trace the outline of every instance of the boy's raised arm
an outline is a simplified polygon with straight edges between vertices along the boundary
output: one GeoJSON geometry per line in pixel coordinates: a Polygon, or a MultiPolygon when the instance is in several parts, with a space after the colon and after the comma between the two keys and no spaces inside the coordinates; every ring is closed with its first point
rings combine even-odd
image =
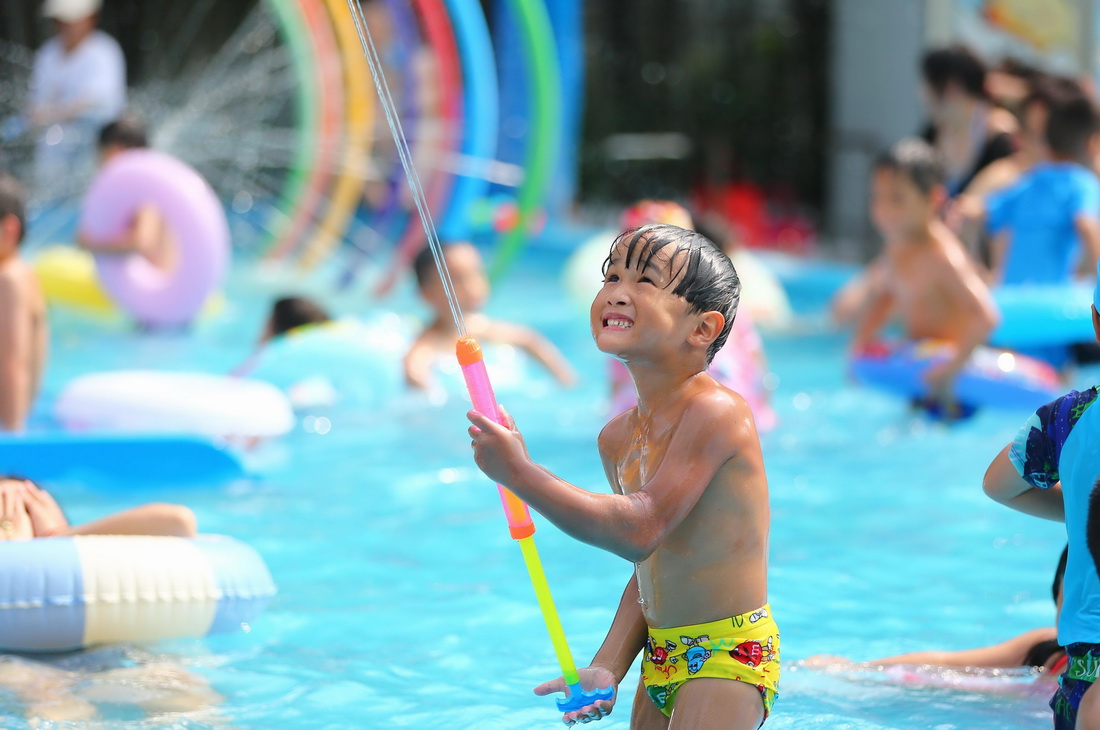
{"type": "Polygon", "coordinates": [[[469,429],[476,463],[486,475],[508,488],[571,537],[606,550],[635,563],[644,561],[690,512],[719,469],[738,452],[738,446],[748,434],[755,434],[747,406],[738,421],[731,421],[729,395],[709,392],[686,405],[679,425],[654,476],[638,491],[628,494],[599,494],[571,485],[530,460],[521,436],[510,416],[505,415],[505,427],[472,410],[467,415],[473,426],[469,429]]]}

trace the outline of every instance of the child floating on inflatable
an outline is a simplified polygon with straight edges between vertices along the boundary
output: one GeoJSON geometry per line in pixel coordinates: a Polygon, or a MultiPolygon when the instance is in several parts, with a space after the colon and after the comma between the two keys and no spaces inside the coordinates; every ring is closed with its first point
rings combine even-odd
{"type": "Polygon", "coordinates": [[[103,164],[83,199],[77,239],[80,245],[92,249],[96,255],[97,278],[117,306],[146,328],[182,328],[191,324],[226,276],[230,255],[230,233],[222,203],[201,175],[183,162],[167,154],[145,148],[145,132],[131,120],[121,120],[103,129],[103,164]]]}
{"type": "MultiPolygon", "coordinates": [[[[166,273],[173,269],[178,258],[178,244],[160,212],[152,203],[146,203],[137,210],[129,227],[123,235],[109,241],[90,241],[86,235],[78,233],[78,244],[99,254],[138,254],[159,270],[166,273]]],[[[123,118],[105,125],[100,132],[98,143],[100,166],[105,165],[118,154],[127,150],[148,148],[147,132],[140,123],[131,118],[123,118]]]]}
{"type": "MultiPolygon", "coordinates": [[[[571,366],[557,348],[539,333],[522,325],[491,319],[481,312],[490,294],[489,283],[479,251],[469,242],[445,243],[443,250],[459,305],[464,313],[469,335],[483,342],[515,346],[524,351],[544,366],[561,385],[569,386],[576,382],[576,376],[571,366]]],[[[432,312],[432,320],[416,338],[404,356],[404,371],[406,383],[414,388],[429,389],[433,383],[432,371],[436,363],[442,359],[453,360],[455,343],[458,337],[442,282],[436,269],[430,248],[426,248],[415,258],[413,267],[419,293],[432,312]]]]}
{"type": "Polygon", "coordinates": [[[18,248],[25,234],[25,191],[16,179],[0,172],[0,431],[22,431],[39,389],[47,357],[48,327],[45,301],[34,273],[19,256],[18,248]]]}
{"type": "MultiPolygon", "coordinates": [[[[475,459],[480,469],[573,537],[619,555],[636,565],[604,644],[580,676],[585,689],[619,685],[639,653],[643,653],[642,678],[634,698],[632,727],[666,727],[673,716],[677,727],[757,728],[766,717],[778,693],[780,640],[767,598],[768,488],[757,432],[747,401],[706,374],[707,366],[728,336],[737,311],[740,285],[732,264],[719,247],[697,233],[670,225],[648,225],[624,231],[615,240],[604,268],[605,283],[591,306],[591,327],[598,349],[624,361],[638,391],[638,405],[613,418],[599,436],[598,446],[613,494],[594,493],[567,483],[531,461],[513,419],[503,412],[504,426],[472,410],[468,415],[475,459]]],[[[614,698],[564,714],[566,724],[598,720],[612,711],[614,698]]],[[[566,690],[562,677],[535,688],[539,696],[566,690]]]]}
{"type": "Polygon", "coordinates": [[[989,289],[957,238],[935,215],[946,194],[941,169],[930,146],[918,139],[905,139],[880,157],[875,163],[871,184],[871,218],[884,240],[884,250],[874,265],[878,275],[872,278],[868,299],[856,325],[851,349],[857,356],[875,347],[878,336],[892,315],[900,317],[905,338],[912,340],[937,340],[950,344],[952,355],[932,366],[923,376],[929,408],[941,408],[948,414],[955,409],[954,382],[976,348],[985,343],[998,317],[989,289]]]}

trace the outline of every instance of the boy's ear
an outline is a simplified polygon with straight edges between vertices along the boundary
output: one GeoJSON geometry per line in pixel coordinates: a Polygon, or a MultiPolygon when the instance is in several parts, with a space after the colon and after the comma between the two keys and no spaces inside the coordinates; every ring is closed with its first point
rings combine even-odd
{"type": "Polygon", "coordinates": [[[720,335],[725,324],[725,317],[718,311],[709,311],[699,315],[696,327],[689,336],[688,341],[692,346],[707,347],[720,335]]]}

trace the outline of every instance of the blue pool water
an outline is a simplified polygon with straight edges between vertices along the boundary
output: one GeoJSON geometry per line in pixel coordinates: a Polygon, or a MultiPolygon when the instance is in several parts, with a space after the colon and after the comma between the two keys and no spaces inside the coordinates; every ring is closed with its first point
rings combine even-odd
{"type": "MultiPolygon", "coordinates": [[[[65,482],[54,490],[75,521],[151,499],[184,502],[196,509],[202,531],[235,535],[263,553],[280,592],[247,633],[147,647],[121,662],[168,661],[200,674],[226,699],[216,715],[180,712],[160,716],[174,727],[301,728],[553,728],[559,721],[551,700],[532,696],[530,687],[559,673],[518,552],[505,530],[496,490],[471,463],[462,401],[438,405],[399,396],[371,407],[333,407],[305,416],[294,433],[246,455],[255,476],[229,483],[177,486],[65,482]]],[[[1026,414],[988,412],[952,429],[911,418],[895,399],[849,385],[844,372],[845,335],[817,328],[825,288],[811,276],[792,288],[795,303],[809,325],[804,333],[765,335],[781,425],[763,438],[773,509],[770,580],[771,603],[783,633],[784,678],[770,728],[1028,728],[1048,726],[1048,686],[1004,678],[985,691],[905,686],[873,672],[838,675],[794,666],[797,661],[821,652],[862,660],[913,649],[978,647],[1054,621],[1049,582],[1063,539],[1061,526],[1021,516],[984,498],[979,484],[988,461],[1010,440],[1026,414]]],[[[585,379],[568,392],[539,379],[527,390],[498,394],[524,431],[533,457],[576,484],[607,490],[594,445],[605,416],[603,358],[591,345],[586,318],[559,294],[560,253],[537,250],[495,290],[490,313],[522,319],[540,328],[566,352],[585,379]]],[[[70,314],[56,316],[46,401],[75,374],[114,367],[145,367],[226,372],[246,357],[271,297],[288,290],[309,291],[325,285],[325,276],[291,286],[279,276],[254,272],[232,280],[227,310],[190,335],[139,336],[118,322],[99,322],[70,314]]],[[[573,541],[537,517],[538,544],[573,652],[582,666],[599,646],[631,569],[624,561],[573,541]]],[[[140,728],[156,724],[121,703],[101,706],[104,727],[140,728]]],[[[616,710],[600,726],[626,728],[636,671],[628,679],[616,710]]],[[[383,305],[410,318],[424,315],[407,286],[383,305]]],[[[378,316],[361,291],[336,300],[340,313],[378,316]]],[[[0,726],[22,727],[22,710],[11,698],[0,694],[0,726]]]]}

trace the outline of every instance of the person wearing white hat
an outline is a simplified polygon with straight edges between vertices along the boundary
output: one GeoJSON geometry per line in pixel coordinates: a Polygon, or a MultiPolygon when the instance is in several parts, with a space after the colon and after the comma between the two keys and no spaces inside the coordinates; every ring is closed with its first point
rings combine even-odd
{"type": "Polygon", "coordinates": [[[64,180],[66,185],[82,184],[82,173],[90,173],[94,163],[96,140],[99,128],[122,115],[126,102],[125,62],[119,43],[96,27],[102,0],[45,0],[42,13],[53,21],[57,33],[36,52],[31,80],[28,118],[40,134],[36,154],[36,183],[43,188],[36,192],[51,197],[65,193],[57,187],[64,180]]]}

